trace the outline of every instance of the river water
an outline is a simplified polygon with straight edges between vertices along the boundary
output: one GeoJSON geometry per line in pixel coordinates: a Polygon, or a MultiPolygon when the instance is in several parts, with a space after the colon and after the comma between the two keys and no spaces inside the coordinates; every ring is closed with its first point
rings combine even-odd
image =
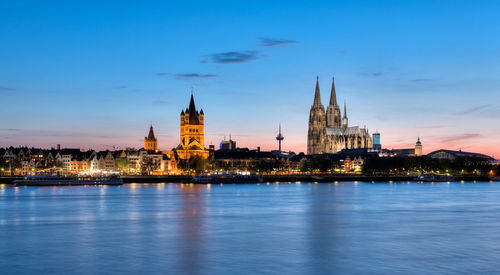
{"type": "Polygon", "coordinates": [[[121,186],[49,187],[16,187],[0,184],[0,274],[270,274],[500,274],[500,183],[441,183],[437,184],[340,182],[336,184],[320,183],[263,184],[257,185],[128,184],[121,186]]]}

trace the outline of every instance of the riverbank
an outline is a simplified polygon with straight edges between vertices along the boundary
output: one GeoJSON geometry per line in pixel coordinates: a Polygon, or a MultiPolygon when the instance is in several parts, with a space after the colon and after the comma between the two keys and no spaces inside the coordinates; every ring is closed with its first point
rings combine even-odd
{"type": "MultiPolygon", "coordinates": [[[[414,181],[414,176],[401,176],[397,175],[389,176],[375,176],[353,175],[267,175],[262,177],[264,182],[333,182],[350,181],[373,182],[403,182],[414,181]]],[[[125,184],[130,183],[142,183],[146,184],[151,183],[190,183],[192,179],[192,176],[176,175],[170,175],[166,176],[122,176],[123,181],[125,184]]],[[[488,177],[482,176],[456,176],[455,181],[470,181],[487,182],[492,180],[488,177]]],[[[10,184],[17,179],[21,179],[21,177],[0,177],[0,183],[5,184],[10,184]]]]}

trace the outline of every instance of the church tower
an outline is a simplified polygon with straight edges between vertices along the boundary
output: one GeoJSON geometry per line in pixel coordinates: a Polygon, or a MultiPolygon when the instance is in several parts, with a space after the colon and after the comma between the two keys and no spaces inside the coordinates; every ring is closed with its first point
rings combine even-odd
{"type": "Polygon", "coordinates": [[[180,159],[189,159],[196,155],[202,156],[204,158],[208,158],[208,151],[204,147],[204,113],[202,108],[199,112],[196,109],[193,94],[192,92],[191,95],[189,106],[186,110],[182,110],[180,116],[180,144],[176,149],[180,159]]]}
{"type": "Polygon", "coordinates": [[[334,82],[334,78],[332,76],[332,86],[330,100],[329,106],[327,108],[326,114],[327,128],[340,128],[341,126],[341,114],[340,109],[337,103],[335,86],[334,82]]]}
{"type": "Polygon", "coordinates": [[[344,111],[342,119],[342,128],[347,128],[348,126],[348,119],[346,113],[347,113],[346,108],[346,103],[344,100],[344,111]]]}
{"type": "Polygon", "coordinates": [[[321,99],[319,85],[319,76],[317,79],[315,93],[313,105],[311,107],[310,112],[308,132],[307,154],[321,154],[325,151],[326,129],[326,119],[324,107],[321,103],[321,99]]]}
{"type": "Polygon", "coordinates": [[[422,149],[422,144],[419,138],[418,139],[415,146],[415,156],[422,156],[422,151],[423,147],[422,149]]]}
{"type": "Polygon", "coordinates": [[[148,136],[144,138],[144,149],[149,152],[158,152],[157,145],[157,140],[155,137],[152,125],[151,124],[148,136]]]}

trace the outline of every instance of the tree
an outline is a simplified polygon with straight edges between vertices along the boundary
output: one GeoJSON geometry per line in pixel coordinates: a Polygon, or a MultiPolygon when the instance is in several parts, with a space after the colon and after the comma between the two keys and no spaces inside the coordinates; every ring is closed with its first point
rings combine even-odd
{"type": "Polygon", "coordinates": [[[204,171],[207,165],[207,162],[203,157],[196,155],[192,157],[191,157],[189,161],[190,169],[194,169],[197,173],[202,172],[204,171]]]}
{"type": "Polygon", "coordinates": [[[118,170],[124,171],[128,171],[130,163],[128,159],[126,158],[119,158],[117,159],[116,160],[116,166],[118,170]]]}

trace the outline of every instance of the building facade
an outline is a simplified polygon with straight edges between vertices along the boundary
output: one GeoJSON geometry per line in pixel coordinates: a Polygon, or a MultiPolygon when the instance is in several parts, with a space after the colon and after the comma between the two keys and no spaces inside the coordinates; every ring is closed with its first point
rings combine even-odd
{"type": "Polygon", "coordinates": [[[158,152],[157,141],[156,137],[155,137],[152,125],[151,124],[148,136],[144,138],[144,149],[149,152],[158,152]]]}
{"type": "Polygon", "coordinates": [[[176,149],[177,154],[180,159],[189,159],[195,156],[199,156],[206,160],[209,155],[209,151],[204,148],[204,113],[202,108],[198,113],[195,104],[193,94],[191,96],[189,107],[181,111],[180,118],[180,143],[176,149]]]}
{"type": "Polygon", "coordinates": [[[322,106],[319,85],[319,79],[317,78],[314,100],[310,110],[307,149],[307,154],[313,154],[336,153],[344,149],[372,148],[372,139],[367,129],[356,126],[348,127],[348,119],[345,101],[344,103],[343,117],[342,115],[337,101],[334,80],[332,77],[332,85],[330,101],[325,113],[324,105],[322,106]]]}

